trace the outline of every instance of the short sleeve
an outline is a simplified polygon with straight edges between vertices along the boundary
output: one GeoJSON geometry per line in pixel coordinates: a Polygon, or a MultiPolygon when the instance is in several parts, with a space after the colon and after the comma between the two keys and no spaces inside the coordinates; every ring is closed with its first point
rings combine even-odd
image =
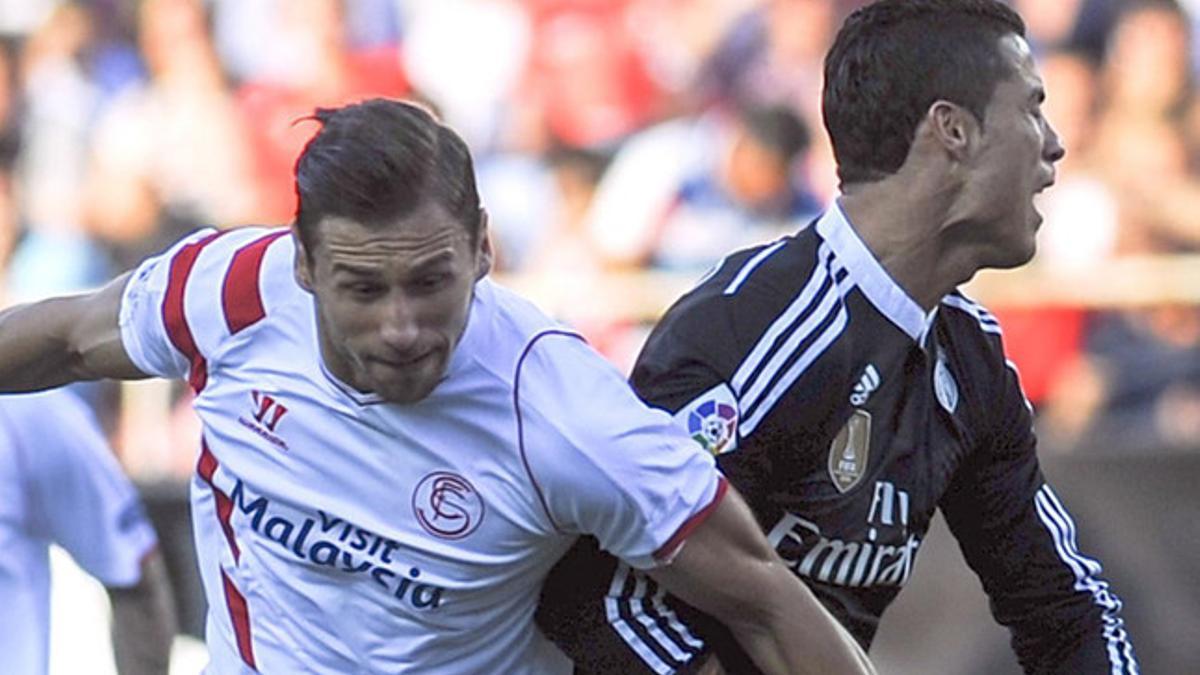
{"type": "Polygon", "coordinates": [[[131,275],[123,292],[119,315],[119,323],[122,342],[126,352],[135,365],[145,373],[167,378],[181,378],[186,376],[190,365],[188,359],[172,343],[164,318],[163,307],[167,297],[173,263],[184,250],[213,235],[215,230],[208,228],[197,232],[182,240],[164,253],[148,259],[139,265],[131,275]]]}
{"type": "Polygon", "coordinates": [[[63,391],[54,391],[41,394],[12,397],[4,401],[2,411],[8,416],[26,468],[33,527],[41,535],[66,549],[80,566],[107,586],[122,587],[134,585],[140,580],[142,559],[158,544],[155,533],[146,517],[135,489],[121,470],[90,412],[76,397],[63,391]]]}
{"type": "Polygon", "coordinates": [[[669,560],[681,547],[687,535],[714,509],[726,488],[712,456],[687,436],[666,412],[650,408],[641,402],[618,372],[575,335],[553,332],[541,334],[530,343],[518,366],[514,400],[518,414],[521,451],[549,519],[558,531],[596,536],[602,548],[637,568],[649,568],[669,560]]]}

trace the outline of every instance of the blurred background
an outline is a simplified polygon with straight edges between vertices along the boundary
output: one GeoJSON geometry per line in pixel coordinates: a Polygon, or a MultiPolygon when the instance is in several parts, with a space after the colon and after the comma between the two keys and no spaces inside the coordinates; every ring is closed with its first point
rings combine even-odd
{"type": "MultiPolygon", "coordinates": [[[[0,295],[6,304],[97,286],[197,226],[288,223],[294,210],[291,166],[315,126],[303,119],[314,109],[376,96],[417,98],[437,110],[472,146],[503,279],[577,327],[615,363],[627,369],[657,315],[726,252],[803,228],[836,194],[834,167],[819,113],[822,58],[843,16],[863,2],[847,0],[0,0],[0,295]]],[[[1039,255],[1022,271],[981,274],[966,290],[1000,316],[1009,353],[1036,408],[1045,467],[1079,520],[1083,550],[1099,553],[1120,596],[1146,672],[1200,672],[1200,652],[1192,637],[1200,624],[1200,497],[1194,487],[1200,472],[1200,102],[1194,89],[1200,68],[1200,0],[1012,0],[1027,22],[1048,90],[1047,113],[1068,147],[1056,186],[1043,196],[1039,255]]],[[[143,489],[169,553],[191,635],[202,633],[184,499],[199,432],[181,385],[152,382],[81,387],[105,422],[123,464],[143,489]]],[[[885,672],[1018,673],[1003,630],[989,623],[984,599],[949,537],[936,530],[925,547],[911,588],[888,615],[874,652],[885,672]]],[[[80,649],[85,631],[97,631],[104,652],[104,616],[64,570],[56,599],[55,672],[105,672],[112,659],[80,649]]],[[[204,663],[202,645],[184,640],[178,672],[196,672],[204,663]]]]}

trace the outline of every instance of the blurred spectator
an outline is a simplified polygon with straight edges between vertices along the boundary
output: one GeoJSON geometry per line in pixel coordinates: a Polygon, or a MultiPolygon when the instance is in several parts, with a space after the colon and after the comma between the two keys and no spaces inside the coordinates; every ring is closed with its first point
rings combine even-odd
{"type": "Polygon", "coordinates": [[[665,116],[666,98],[663,90],[650,74],[647,60],[633,37],[636,28],[630,24],[633,0],[524,0],[530,12],[532,31],[529,67],[524,81],[515,94],[523,106],[531,106],[553,138],[567,146],[601,148],[614,144],[632,132],[665,116]]]}
{"type": "Polygon", "coordinates": [[[645,266],[662,269],[701,271],[730,250],[767,240],[801,227],[822,206],[804,186],[799,171],[810,142],[810,131],[796,114],[784,106],[742,108],[735,113],[715,112],[703,116],[663,123],[632,138],[619,152],[600,185],[588,222],[588,233],[610,267],[645,266]]]}
{"type": "Polygon", "coordinates": [[[243,82],[237,95],[249,134],[249,151],[254,163],[256,198],[255,220],[267,223],[288,222],[294,214],[295,204],[292,177],[292,163],[313,132],[312,126],[297,122],[317,108],[334,106],[374,96],[399,97],[409,92],[408,81],[401,66],[398,46],[389,44],[358,49],[349,42],[345,25],[345,3],[341,0],[288,0],[270,4],[269,39],[258,38],[259,49],[273,53],[277,67],[256,72],[243,82]]]}
{"type": "Polygon", "coordinates": [[[93,233],[111,248],[117,269],[124,269],[198,225],[243,221],[253,215],[254,195],[246,136],[206,28],[208,19],[199,0],[143,0],[137,16],[140,48],[150,76],[147,82],[127,88],[106,108],[95,129],[88,195],[88,223],[93,233]]]}
{"type": "Polygon", "coordinates": [[[47,20],[60,0],[0,0],[0,36],[14,37],[27,35],[32,33],[47,20]]]}
{"type": "Polygon", "coordinates": [[[542,122],[531,103],[514,100],[514,92],[526,67],[531,46],[531,20],[528,12],[517,0],[440,0],[436,2],[409,3],[402,53],[406,70],[415,88],[434,102],[445,120],[459,131],[480,158],[499,145],[508,150],[521,150],[537,153],[545,149],[544,130],[536,128],[542,122]]]}
{"type": "MultiPolygon", "coordinates": [[[[1080,133],[1080,137],[1096,139],[1082,153],[1091,170],[1080,169],[1079,164],[1063,166],[1068,189],[1053,197],[1073,210],[1074,227],[1057,226],[1057,213],[1051,209],[1047,223],[1047,253],[1078,264],[1086,260],[1097,268],[1112,256],[1157,255],[1200,250],[1200,193],[1184,123],[1189,107],[1193,105],[1190,21],[1173,0],[1141,0],[1127,4],[1117,16],[1102,66],[1101,106],[1092,133],[1080,133]],[[1061,253],[1072,246],[1076,251],[1068,256],[1061,253]]],[[[1080,337],[1084,350],[1080,359],[1058,359],[1059,383],[1050,393],[1042,420],[1050,436],[1064,445],[1101,443],[1113,448],[1166,448],[1193,442],[1200,430],[1200,376],[1200,315],[1194,307],[1167,307],[1098,311],[1089,318],[1080,337]]]]}
{"type": "Polygon", "coordinates": [[[0,169],[6,170],[11,168],[16,159],[19,147],[18,126],[18,104],[17,79],[13,45],[0,39],[0,169]]]}
{"type": "MultiPolygon", "coordinates": [[[[704,100],[736,105],[766,105],[783,104],[793,108],[811,129],[824,129],[820,108],[824,56],[832,41],[840,16],[837,5],[829,0],[761,0],[757,6],[732,23],[725,38],[704,67],[697,85],[704,100]]],[[[828,202],[836,193],[836,173],[827,136],[824,132],[812,136],[813,151],[807,155],[809,181],[822,202],[828,202]]]]}
{"type": "Polygon", "coordinates": [[[20,130],[22,148],[16,164],[16,175],[21,195],[21,221],[25,231],[12,257],[9,290],[20,299],[73,290],[99,282],[110,274],[106,261],[83,228],[83,190],[88,158],[89,127],[99,101],[99,91],[90,80],[83,63],[90,36],[90,19],[83,5],[66,3],[57,6],[24,46],[19,67],[23,105],[20,130]]]}

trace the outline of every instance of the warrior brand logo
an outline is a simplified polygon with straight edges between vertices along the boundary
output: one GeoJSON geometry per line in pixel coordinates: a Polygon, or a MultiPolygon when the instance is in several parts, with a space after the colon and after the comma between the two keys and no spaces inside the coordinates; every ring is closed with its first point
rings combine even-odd
{"type": "Polygon", "coordinates": [[[866,472],[869,456],[871,429],[871,414],[864,410],[855,410],[831,444],[828,461],[828,470],[832,481],[840,492],[845,493],[858,484],[866,472]]]}
{"type": "Polygon", "coordinates": [[[417,520],[427,532],[443,539],[462,539],[476,530],[484,516],[484,502],[469,481],[458,475],[446,472],[435,472],[422,479],[413,494],[412,505],[417,520]]]}
{"type": "Polygon", "coordinates": [[[915,534],[901,533],[901,538],[888,545],[880,541],[877,528],[870,528],[865,541],[847,541],[824,537],[816,524],[787,512],[768,533],[768,540],[795,574],[823,583],[848,587],[903,586],[911,575],[920,540],[915,534]]]}
{"type": "Polygon", "coordinates": [[[877,370],[873,364],[868,364],[854,388],[849,401],[856,406],[860,406],[865,405],[871,394],[881,385],[881,378],[877,370]]]}
{"type": "Polygon", "coordinates": [[[271,396],[263,393],[258,390],[251,390],[251,396],[253,407],[253,422],[244,417],[239,417],[239,422],[244,426],[279,448],[286,450],[288,445],[275,434],[276,427],[288,412],[288,408],[277,401],[271,396]]]}

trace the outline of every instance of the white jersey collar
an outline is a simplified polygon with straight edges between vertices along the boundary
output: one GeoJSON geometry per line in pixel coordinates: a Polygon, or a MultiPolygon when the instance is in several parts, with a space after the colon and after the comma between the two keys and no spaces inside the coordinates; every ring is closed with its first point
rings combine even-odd
{"type": "Polygon", "coordinates": [[[927,314],[887,272],[859,236],[836,199],[816,223],[817,232],[828,244],[836,257],[847,270],[850,280],[857,286],[876,309],[915,341],[921,343],[928,328],[932,323],[933,313],[927,314]]]}

